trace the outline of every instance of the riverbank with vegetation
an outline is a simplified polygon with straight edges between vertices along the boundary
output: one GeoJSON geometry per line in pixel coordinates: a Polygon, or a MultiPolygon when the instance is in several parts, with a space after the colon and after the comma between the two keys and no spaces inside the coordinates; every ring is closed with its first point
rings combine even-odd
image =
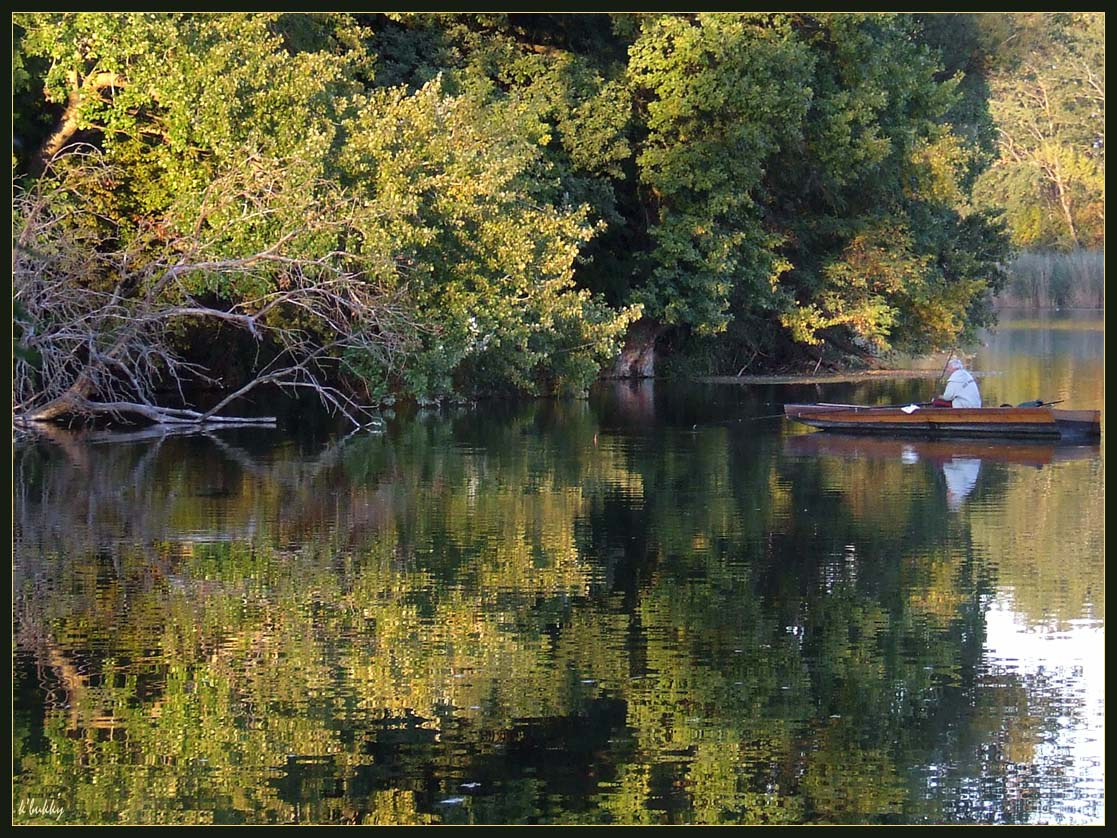
{"type": "Polygon", "coordinates": [[[996,306],[1006,308],[1067,308],[1104,309],[1104,252],[1077,250],[1069,253],[1033,252],[1022,252],[1008,265],[1006,285],[996,297],[996,306]]]}
{"type": "Polygon", "coordinates": [[[274,389],[315,398],[360,428],[387,404],[517,394],[579,394],[601,376],[730,375],[836,370],[890,352],[923,353],[962,345],[991,323],[1015,247],[1099,247],[1098,173],[1105,169],[1097,119],[1104,16],[1075,14],[1019,15],[810,13],[590,14],[154,13],[21,13],[13,16],[14,414],[18,421],[126,420],[170,425],[240,420],[245,400],[274,389]],[[1056,133],[1036,138],[1026,105],[1037,86],[1048,92],[1056,133]],[[190,406],[190,393],[222,393],[205,409],[190,406]]]}

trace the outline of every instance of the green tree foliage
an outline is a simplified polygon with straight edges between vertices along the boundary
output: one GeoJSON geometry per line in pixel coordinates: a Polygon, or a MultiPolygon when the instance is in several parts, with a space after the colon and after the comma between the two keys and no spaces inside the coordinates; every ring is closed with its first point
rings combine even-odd
{"type": "Polygon", "coordinates": [[[906,16],[832,14],[796,18],[797,35],[811,45],[811,101],[795,141],[783,147],[767,166],[766,225],[782,232],[785,243],[780,250],[787,267],[776,290],[778,318],[796,341],[807,344],[834,343],[837,347],[910,348],[943,345],[972,334],[976,327],[988,322],[987,299],[1003,280],[998,265],[1006,244],[991,219],[967,210],[965,185],[979,159],[979,149],[954,130],[946,118],[959,101],[956,76],[941,81],[937,52],[922,42],[920,28],[906,16]]]}
{"type": "Polygon", "coordinates": [[[999,158],[979,182],[978,197],[986,205],[1005,207],[1014,241],[1023,248],[1070,250],[1080,247],[1097,248],[1104,244],[1104,60],[1105,14],[1095,13],[1037,13],[989,16],[981,21],[993,61],[991,106],[998,130],[999,158]]]}
{"type": "Polygon", "coordinates": [[[336,37],[300,38],[285,38],[284,23],[303,23],[302,18],[269,14],[190,14],[156,13],[41,13],[16,15],[15,23],[22,31],[21,52],[52,62],[41,82],[45,101],[63,109],[56,132],[27,164],[39,171],[50,157],[81,132],[90,132],[113,160],[132,169],[125,192],[134,200],[133,212],[162,209],[176,193],[201,189],[218,166],[242,154],[247,145],[276,156],[298,155],[322,165],[327,150],[336,142],[348,95],[355,91],[352,78],[368,59],[344,17],[332,18],[336,37]]]}
{"type": "Polygon", "coordinates": [[[795,347],[831,340],[844,351],[862,346],[918,348],[953,343],[990,321],[987,298],[1003,281],[996,263],[1005,251],[1005,238],[990,217],[968,211],[968,189],[989,158],[991,130],[979,75],[963,76],[980,59],[957,44],[975,44],[967,17],[924,32],[920,19],[891,15],[646,15],[603,16],[593,38],[564,26],[562,16],[542,15],[529,27],[509,16],[395,16],[391,34],[392,78],[410,78],[405,62],[427,68],[435,55],[447,58],[466,87],[535,114],[540,138],[566,189],[578,187],[608,228],[587,246],[575,279],[613,302],[640,301],[646,316],[723,354],[742,344],[771,346],[775,358],[785,358],[795,347]],[[869,277],[861,276],[867,241],[882,252],[869,277]],[[971,254],[954,245],[961,239],[978,249],[971,254]],[[948,67],[936,59],[950,45],[948,67]],[[967,38],[951,37],[950,23],[967,38]]]}
{"type": "MultiPolygon", "coordinates": [[[[180,235],[197,221],[196,204],[212,200],[211,187],[247,157],[300,160],[300,175],[331,179],[361,205],[348,210],[340,237],[307,242],[298,256],[313,259],[342,253],[406,295],[431,341],[387,367],[375,356],[348,358],[381,398],[391,394],[379,384],[390,377],[389,390],[421,398],[439,397],[456,389],[583,390],[610,355],[632,312],[608,309],[572,287],[572,268],[581,246],[595,231],[583,205],[555,197],[530,114],[509,106],[488,106],[480,96],[452,95],[434,83],[411,96],[402,89],[366,91],[359,82],[372,68],[360,25],[347,15],[188,15],[148,14],[20,15],[21,53],[53,60],[42,82],[47,98],[64,106],[57,131],[24,164],[34,173],[79,135],[95,139],[119,176],[100,194],[105,248],[126,231],[172,227],[180,235]]],[[[221,241],[224,258],[234,260],[271,246],[306,205],[303,192],[294,182],[287,191],[273,189],[267,214],[245,217],[240,230],[221,241]]],[[[238,276],[210,276],[193,289],[236,307],[266,291],[257,275],[247,287],[238,276]]],[[[284,282],[281,269],[262,279],[274,289],[284,282]]]]}
{"type": "Polygon", "coordinates": [[[545,193],[551,188],[539,142],[507,104],[487,106],[473,96],[446,97],[437,79],[410,95],[402,87],[373,91],[350,126],[350,138],[338,161],[353,189],[366,195],[370,212],[362,232],[365,247],[394,255],[430,337],[406,374],[410,392],[439,397],[460,390],[508,387],[531,393],[540,387],[569,393],[584,390],[610,356],[634,311],[618,314],[573,286],[573,269],[580,247],[594,234],[587,207],[553,203],[545,193]]]}
{"type": "Polygon", "coordinates": [[[705,13],[696,17],[664,16],[648,20],[630,51],[629,71],[646,135],[636,159],[652,220],[648,231],[653,243],[646,282],[637,292],[654,316],[667,323],[694,327],[698,334],[722,331],[728,322],[730,294],[735,290],[747,298],[768,298],[786,264],[778,256],[779,237],[767,233],[759,207],[766,161],[795,137],[809,106],[811,60],[808,48],[795,38],[788,21],[705,13]]]}
{"type": "MultiPolygon", "coordinates": [[[[953,344],[989,321],[988,296],[999,287],[1006,239],[988,214],[971,209],[968,191],[991,149],[979,76],[962,74],[980,64],[969,19],[867,14],[352,14],[20,13],[15,20],[16,170],[21,177],[49,177],[51,159],[77,140],[97,145],[121,176],[97,192],[107,249],[117,231],[154,229],[248,156],[299,161],[319,183],[331,182],[357,205],[341,239],[316,245],[380,265],[376,279],[405,291],[424,335],[390,375],[376,359],[350,359],[375,393],[431,398],[484,391],[577,392],[611,361],[628,326],[642,314],[644,331],[724,367],[745,348],[776,367],[830,347],[842,355],[953,344]]],[[[267,246],[261,225],[247,224],[227,256],[267,246]]],[[[231,281],[212,291],[231,307],[260,292],[231,281]]]]}

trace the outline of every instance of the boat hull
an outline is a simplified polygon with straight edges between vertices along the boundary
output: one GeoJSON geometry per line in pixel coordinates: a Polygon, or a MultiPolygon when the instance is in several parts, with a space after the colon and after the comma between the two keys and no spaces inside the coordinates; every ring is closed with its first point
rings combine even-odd
{"type": "Polygon", "coordinates": [[[787,418],[812,427],[847,433],[915,436],[925,438],[949,437],[1058,440],[1093,439],[1100,437],[1100,410],[1058,410],[1049,406],[1033,407],[947,408],[919,407],[909,412],[897,407],[879,407],[820,403],[816,404],[787,404],[784,411],[787,418]]]}

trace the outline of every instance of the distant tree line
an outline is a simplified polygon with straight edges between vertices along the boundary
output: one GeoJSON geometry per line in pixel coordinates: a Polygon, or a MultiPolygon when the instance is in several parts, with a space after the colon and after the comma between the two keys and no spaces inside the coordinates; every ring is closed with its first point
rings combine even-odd
{"type": "Polygon", "coordinates": [[[990,80],[990,108],[998,131],[998,156],[979,181],[975,195],[981,205],[1004,208],[1016,246],[1032,250],[1069,251],[1076,249],[1100,249],[1104,244],[1104,65],[1105,22],[1102,13],[1021,13],[980,17],[990,80]]]}
{"type": "Polygon", "coordinates": [[[600,374],[650,374],[655,353],[692,372],[781,370],[955,344],[990,322],[1013,244],[1093,243],[1102,224],[1103,125],[1084,113],[1104,105],[1103,15],[1004,16],[823,13],[579,14],[145,13],[20,13],[13,16],[15,414],[26,419],[113,415],[163,422],[211,421],[227,412],[227,399],[205,410],[167,405],[168,385],[184,393],[206,379],[233,395],[261,384],[310,390],[356,423],[391,399],[582,391],[600,374]],[[1042,88],[1053,102],[1051,118],[1029,134],[1027,100],[1042,88]]]}

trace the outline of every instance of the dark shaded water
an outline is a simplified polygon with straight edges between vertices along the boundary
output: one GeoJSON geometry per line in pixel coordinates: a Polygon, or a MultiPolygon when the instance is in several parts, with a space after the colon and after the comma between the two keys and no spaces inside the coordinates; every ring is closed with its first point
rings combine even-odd
{"type": "MultiPolygon", "coordinates": [[[[62,434],[17,445],[14,458],[14,819],[17,823],[712,824],[1104,823],[1104,446],[961,445],[838,438],[788,424],[778,415],[788,401],[901,401],[932,396],[933,381],[911,379],[851,386],[603,386],[588,401],[502,405],[401,417],[383,435],[340,437],[312,430],[252,431],[107,442],[62,434]]],[[[1064,399],[1067,407],[1102,407],[1104,336],[1099,316],[1003,326],[973,358],[988,402],[1064,399]]]]}

